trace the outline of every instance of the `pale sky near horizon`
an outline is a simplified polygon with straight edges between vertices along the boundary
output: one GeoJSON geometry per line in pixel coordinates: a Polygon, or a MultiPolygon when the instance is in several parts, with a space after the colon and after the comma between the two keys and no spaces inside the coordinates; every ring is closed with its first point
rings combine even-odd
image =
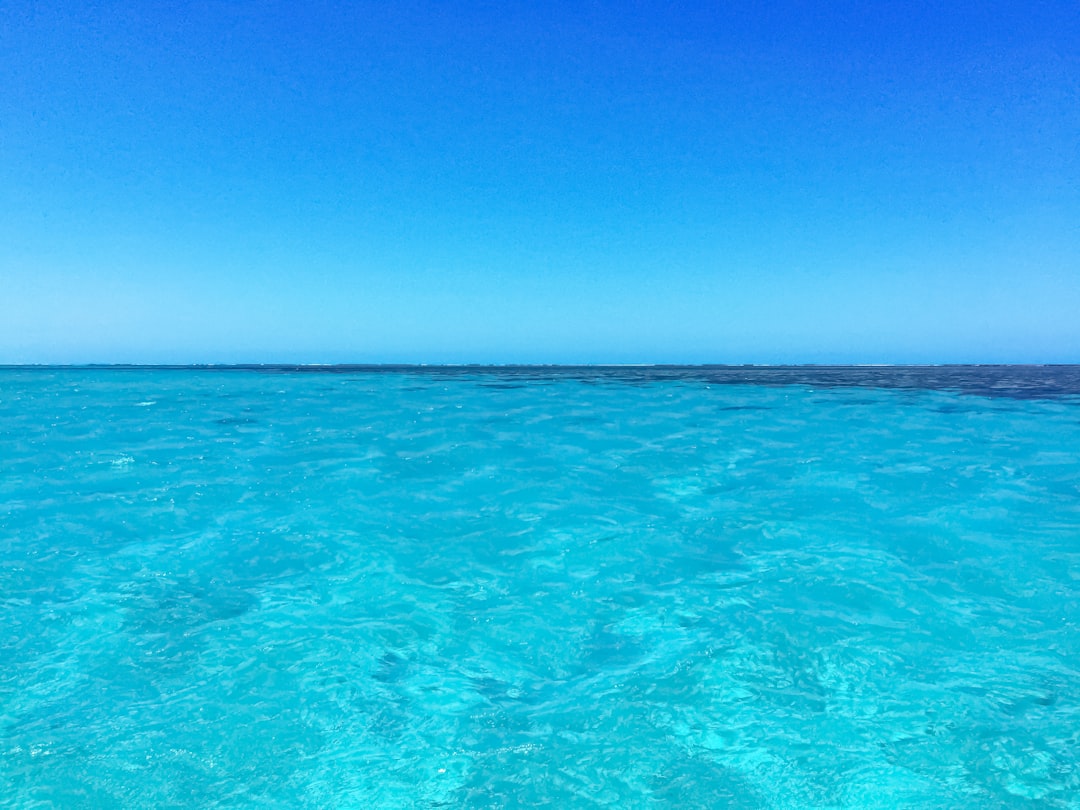
{"type": "Polygon", "coordinates": [[[0,363],[201,362],[648,362],[723,363],[1080,362],[1080,16],[1074,3],[544,3],[32,3],[13,0],[0,16],[0,363]]]}

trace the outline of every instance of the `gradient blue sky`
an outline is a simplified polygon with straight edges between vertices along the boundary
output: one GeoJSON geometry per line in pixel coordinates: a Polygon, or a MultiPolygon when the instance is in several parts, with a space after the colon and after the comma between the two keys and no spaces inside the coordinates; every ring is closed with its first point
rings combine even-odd
{"type": "Polygon", "coordinates": [[[1075,3],[594,3],[35,3],[7,0],[0,16],[0,362],[1079,362],[1080,345],[1080,11],[1075,3]]]}

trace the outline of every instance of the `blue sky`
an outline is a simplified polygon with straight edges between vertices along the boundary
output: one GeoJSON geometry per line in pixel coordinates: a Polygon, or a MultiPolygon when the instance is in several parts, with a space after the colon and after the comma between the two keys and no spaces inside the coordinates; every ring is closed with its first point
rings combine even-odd
{"type": "Polygon", "coordinates": [[[1080,17],[1074,3],[351,3],[9,3],[0,18],[0,362],[1080,362],[1080,17]]]}

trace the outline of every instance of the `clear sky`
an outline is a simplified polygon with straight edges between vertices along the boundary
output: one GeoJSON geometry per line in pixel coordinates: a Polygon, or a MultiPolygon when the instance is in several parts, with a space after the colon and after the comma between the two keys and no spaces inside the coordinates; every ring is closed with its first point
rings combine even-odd
{"type": "Polygon", "coordinates": [[[531,3],[6,2],[0,8],[0,362],[1080,362],[1080,9],[1071,2],[1021,2],[531,3]]]}

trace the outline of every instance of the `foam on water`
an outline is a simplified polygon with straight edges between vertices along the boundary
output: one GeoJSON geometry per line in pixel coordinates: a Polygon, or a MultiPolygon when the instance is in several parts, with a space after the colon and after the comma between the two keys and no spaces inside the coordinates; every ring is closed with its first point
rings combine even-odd
{"type": "Polygon", "coordinates": [[[1080,808],[1080,403],[1070,370],[929,372],[857,370],[752,377],[753,371],[410,370],[136,371],[8,369],[0,378],[0,807],[383,807],[1080,808]]]}

